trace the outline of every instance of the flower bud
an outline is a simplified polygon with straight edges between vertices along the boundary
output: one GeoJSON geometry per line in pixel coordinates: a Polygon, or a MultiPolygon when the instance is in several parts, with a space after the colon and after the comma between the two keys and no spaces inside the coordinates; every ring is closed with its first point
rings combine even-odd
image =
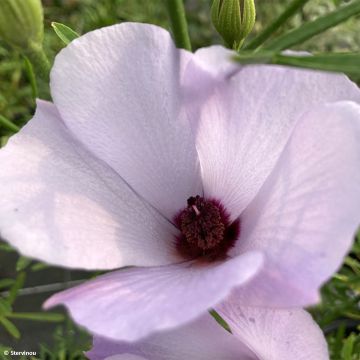
{"type": "Polygon", "coordinates": [[[234,49],[239,50],[244,40],[251,31],[254,25],[256,13],[254,0],[214,0],[212,5],[211,12],[212,21],[216,29],[223,38],[228,46],[234,49]]]}
{"type": "Polygon", "coordinates": [[[10,44],[25,51],[29,48],[35,46],[41,46],[43,39],[43,12],[41,2],[41,0],[0,0],[0,37],[10,44]]]}

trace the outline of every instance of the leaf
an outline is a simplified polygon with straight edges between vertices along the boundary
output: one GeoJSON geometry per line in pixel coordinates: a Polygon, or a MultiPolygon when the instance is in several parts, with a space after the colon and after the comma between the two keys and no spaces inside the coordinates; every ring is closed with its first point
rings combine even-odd
{"type": "Polygon", "coordinates": [[[32,95],[33,99],[36,99],[38,97],[38,93],[36,81],[36,77],[34,72],[33,67],[29,59],[25,56],[24,57],[24,66],[25,72],[27,76],[31,86],[32,91],[32,95]]]}
{"type": "Polygon", "coordinates": [[[209,311],[210,315],[216,320],[219,325],[223,327],[223,328],[229,332],[231,332],[231,330],[229,326],[225,320],[213,309],[209,311]]]}
{"type": "Polygon", "coordinates": [[[355,334],[352,333],[345,341],[341,352],[342,359],[347,360],[352,360],[352,357],[354,345],[356,339],[355,334]]]}
{"type": "Polygon", "coordinates": [[[281,54],[269,51],[261,51],[256,53],[244,52],[239,54],[234,57],[235,60],[243,64],[270,64],[283,65],[324,71],[341,72],[352,74],[360,74],[360,53],[341,53],[319,54],[311,56],[306,56],[281,54]]]}
{"type": "Polygon", "coordinates": [[[21,335],[19,331],[16,327],[12,322],[5,318],[0,318],[0,322],[3,326],[8,332],[11,335],[16,339],[19,339],[21,335]]]}
{"type": "Polygon", "coordinates": [[[292,31],[289,32],[275,39],[263,48],[265,49],[278,51],[288,49],[309,39],[335,26],[360,13],[360,0],[355,0],[348,5],[342,6],[337,10],[326,15],[318,18],[312,22],[308,22],[292,31]]]}
{"type": "Polygon", "coordinates": [[[6,316],[9,318],[15,319],[30,320],[36,321],[53,322],[60,322],[64,321],[65,318],[63,314],[57,313],[51,313],[42,312],[38,313],[13,313],[6,316]]]}
{"type": "Polygon", "coordinates": [[[56,22],[52,22],[51,25],[53,28],[55,32],[62,41],[67,45],[72,41],[80,36],[80,35],[73,30],[69,27],[63,24],[56,22]]]}
{"type": "Polygon", "coordinates": [[[263,43],[277,30],[289,19],[299,11],[309,0],[293,0],[286,8],[283,13],[265,28],[261,31],[262,32],[244,46],[244,49],[249,50],[255,49],[263,43]]]}
{"type": "Polygon", "coordinates": [[[8,119],[1,115],[0,116],[0,126],[2,126],[13,132],[17,132],[19,131],[19,127],[13,123],[8,119]]]}
{"type": "Polygon", "coordinates": [[[21,255],[16,263],[16,271],[21,271],[23,270],[31,264],[32,260],[32,259],[22,256],[21,255]]]}
{"type": "Polygon", "coordinates": [[[14,252],[15,251],[10,245],[6,243],[1,243],[0,241],[0,251],[10,252],[14,252]]]}
{"type": "Polygon", "coordinates": [[[7,316],[10,312],[11,314],[12,309],[11,305],[6,301],[1,298],[0,299],[0,317],[7,316]]]}
{"type": "Polygon", "coordinates": [[[19,273],[14,283],[9,292],[9,294],[7,300],[11,305],[15,300],[17,296],[19,289],[21,289],[23,287],[25,280],[26,276],[24,272],[20,272],[22,273],[19,273]]]}
{"type": "Polygon", "coordinates": [[[31,271],[38,271],[49,268],[51,266],[49,265],[44,263],[38,262],[34,263],[31,267],[31,271]]]}
{"type": "Polygon", "coordinates": [[[0,282],[0,289],[7,288],[11,286],[14,282],[14,279],[8,278],[4,279],[1,279],[0,282]]]}
{"type": "Polygon", "coordinates": [[[274,63],[278,64],[312,69],[317,70],[337,72],[342,72],[352,74],[360,74],[360,53],[349,53],[339,54],[334,53],[330,54],[324,54],[312,56],[295,56],[277,55],[274,63]]]}

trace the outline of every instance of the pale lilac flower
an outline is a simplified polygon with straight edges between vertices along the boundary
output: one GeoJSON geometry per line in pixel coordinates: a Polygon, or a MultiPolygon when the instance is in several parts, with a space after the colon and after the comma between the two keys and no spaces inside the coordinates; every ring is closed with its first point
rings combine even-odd
{"type": "Polygon", "coordinates": [[[329,360],[326,341],[320,329],[308,313],[300,309],[278,310],[263,308],[239,307],[235,299],[230,299],[216,308],[231,328],[232,334],[223,329],[209,314],[205,315],[190,323],[177,329],[154,334],[140,341],[131,343],[123,342],[115,342],[96,336],[93,341],[93,349],[86,354],[90,360],[187,360],[264,360],[329,360]]]}
{"type": "Polygon", "coordinates": [[[35,116],[0,152],[0,235],[26,255],[67,267],[107,270],[127,266],[135,267],[110,273],[78,287],[56,295],[47,302],[47,307],[62,303],[67,306],[75,320],[96,334],[119,340],[136,340],[158,330],[170,329],[193,320],[224,299],[232,291],[242,306],[304,306],[319,301],[318,289],[339,266],[350,245],[360,216],[360,122],[360,90],[344,76],[272,66],[251,66],[240,68],[229,59],[232,53],[218,46],[202,49],[193,54],[175,48],[168,32],[155,26],[127,23],[91,32],[74,41],[57,56],[51,76],[51,87],[54,104],[39,101],[35,116]]]}

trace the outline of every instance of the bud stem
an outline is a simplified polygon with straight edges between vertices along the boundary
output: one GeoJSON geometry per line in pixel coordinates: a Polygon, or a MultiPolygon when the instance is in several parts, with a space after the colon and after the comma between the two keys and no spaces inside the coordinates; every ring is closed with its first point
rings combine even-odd
{"type": "Polygon", "coordinates": [[[172,31],[177,48],[182,48],[191,51],[191,45],[186,18],[183,0],[166,0],[166,3],[168,11],[171,24],[172,31]]]}

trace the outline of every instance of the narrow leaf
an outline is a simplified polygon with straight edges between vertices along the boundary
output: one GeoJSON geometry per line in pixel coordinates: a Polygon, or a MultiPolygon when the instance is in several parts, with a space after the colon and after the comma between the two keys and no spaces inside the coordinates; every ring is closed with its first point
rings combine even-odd
{"type": "MultiPolygon", "coordinates": [[[[1,243],[0,241],[0,251],[10,252],[14,252],[15,251],[10,245],[6,243],[1,243]]],[[[1,114],[0,116],[0,123],[1,121],[1,114]]]]}
{"type": "Polygon", "coordinates": [[[356,341],[356,337],[355,334],[350,334],[350,335],[345,341],[342,349],[341,352],[342,359],[347,360],[351,360],[354,358],[352,357],[355,341],[356,341]]]}
{"type": "Polygon", "coordinates": [[[274,63],[282,65],[292,66],[305,68],[324,71],[338,72],[342,72],[352,74],[360,74],[360,53],[342,54],[327,54],[311,56],[296,56],[276,55],[274,63]]]}
{"type": "Polygon", "coordinates": [[[285,9],[282,14],[271,23],[258,35],[247,44],[244,47],[245,50],[255,49],[265,42],[274,32],[278,30],[281,26],[301,9],[310,0],[293,0],[285,9]]]}
{"type": "Polygon", "coordinates": [[[15,282],[11,288],[7,299],[10,304],[12,304],[15,300],[17,296],[18,291],[23,287],[25,280],[26,276],[24,272],[21,272],[17,277],[15,281],[15,282]]]}
{"type": "Polygon", "coordinates": [[[317,70],[324,71],[341,72],[360,75],[360,53],[340,53],[320,54],[312,56],[284,55],[269,51],[262,51],[264,52],[252,53],[242,53],[234,57],[235,61],[245,64],[270,64],[283,65],[317,70]]]}
{"type": "Polygon", "coordinates": [[[342,7],[331,13],[318,18],[312,22],[308,22],[292,31],[289,32],[275,39],[266,46],[265,49],[278,51],[288,49],[309,39],[335,26],[360,13],[360,0],[356,0],[342,7]]]}
{"type": "Polygon", "coordinates": [[[11,286],[14,282],[14,280],[10,278],[5,278],[7,279],[1,279],[0,282],[0,289],[7,288],[11,286]]]}
{"type": "Polygon", "coordinates": [[[16,271],[21,271],[28,267],[31,263],[32,261],[33,260],[26,257],[22,256],[21,255],[16,263],[16,271]]]}
{"type": "Polygon", "coordinates": [[[67,45],[72,41],[80,36],[80,35],[73,30],[69,27],[63,24],[56,22],[52,22],[51,25],[53,28],[55,32],[62,41],[67,45]]]}
{"type": "Polygon", "coordinates": [[[65,319],[64,315],[57,313],[47,313],[43,312],[45,313],[13,313],[8,315],[7,317],[10,318],[14,319],[31,320],[35,321],[54,322],[61,322],[65,319]]]}
{"type": "Polygon", "coordinates": [[[38,96],[38,91],[37,87],[36,78],[33,68],[33,67],[29,59],[25,56],[24,57],[24,66],[25,72],[27,76],[31,86],[32,91],[32,95],[33,99],[36,99],[38,96]]]}
{"type": "Polygon", "coordinates": [[[16,125],[6,118],[4,116],[0,115],[0,127],[2,126],[13,132],[18,132],[20,128],[16,125]]]}
{"type": "Polygon", "coordinates": [[[34,271],[38,271],[49,268],[51,266],[49,265],[44,263],[38,262],[34,263],[31,267],[31,270],[34,271]]]}
{"type": "Polygon", "coordinates": [[[20,334],[19,330],[16,327],[12,322],[5,318],[0,318],[0,322],[10,335],[14,337],[15,339],[19,339],[21,335],[20,334]]]}
{"type": "Polygon", "coordinates": [[[229,326],[225,320],[213,309],[209,311],[210,315],[214,316],[213,317],[218,323],[221,326],[226,330],[229,332],[231,332],[231,330],[229,326]]]}
{"type": "Polygon", "coordinates": [[[11,305],[6,301],[4,299],[0,298],[0,317],[7,316],[10,312],[11,314],[12,309],[11,305]]]}

